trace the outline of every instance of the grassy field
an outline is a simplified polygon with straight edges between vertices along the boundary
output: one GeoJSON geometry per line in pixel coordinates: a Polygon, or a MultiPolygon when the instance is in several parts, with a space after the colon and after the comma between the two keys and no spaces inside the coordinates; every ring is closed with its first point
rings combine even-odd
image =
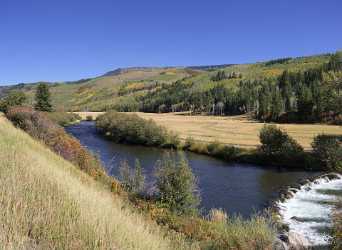
{"type": "MultiPolygon", "coordinates": [[[[128,205],[121,197],[115,196],[98,183],[72,165],[55,154],[20,130],[16,129],[0,114],[0,243],[1,249],[149,249],[187,249],[191,247],[177,234],[167,233],[140,214],[132,211],[128,205]]],[[[195,245],[190,248],[197,249],[195,245]]]]}
{"type": "MultiPolygon", "coordinates": [[[[245,148],[254,148],[259,145],[259,131],[265,124],[249,120],[245,117],[241,116],[226,117],[208,116],[192,116],[168,113],[166,114],[142,113],[136,113],[140,116],[146,119],[151,119],[173,131],[177,132],[183,140],[190,136],[199,141],[210,142],[217,140],[223,143],[245,148]]],[[[310,149],[313,137],[321,133],[342,135],[342,127],[340,126],[313,124],[278,124],[276,125],[288,132],[292,136],[306,149],[310,149]]],[[[87,115],[91,115],[95,119],[102,112],[77,112],[84,120],[87,115]]]]}

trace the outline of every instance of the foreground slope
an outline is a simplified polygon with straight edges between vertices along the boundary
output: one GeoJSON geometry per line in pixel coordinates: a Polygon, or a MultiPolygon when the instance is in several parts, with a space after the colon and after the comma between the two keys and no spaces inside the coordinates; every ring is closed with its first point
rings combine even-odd
{"type": "Polygon", "coordinates": [[[98,183],[52,152],[20,130],[14,128],[1,114],[0,119],[0,220],[1,227],[0,232],[0,245],[6,249],[143,249],[184,249],[188,247],[179,236],[167,234],[151,222],[146,221],[144,217],[130,210],[128,205],[119,197],[115,196],[98,183]]]}

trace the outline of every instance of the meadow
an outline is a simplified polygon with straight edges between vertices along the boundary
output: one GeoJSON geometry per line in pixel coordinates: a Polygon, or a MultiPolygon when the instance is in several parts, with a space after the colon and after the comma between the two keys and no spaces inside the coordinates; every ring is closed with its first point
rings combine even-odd
{"type": "MultiPolygon", "coordinates": [[[[159,125],[164,126],[171,131],[177,132],[182,140],[191,137],[196,141],[205,142],[210,142],[219,141],[220,143],[243,148],[255,148],[260,145],[259,136],[259,131],[266,124],[252,120],[251,120],[244,116],[222,116],[191,116],[183,114],[171,113],[161,114],[136,112],[140,117],[153,120],[159,125]]],[[[276,124],[301,144],[306,150],[310,150],[314,136],[324,133],[325,134],[329,134],[342,135],[342,127],[340,126],[320,124],[276,124]]],[[[88,116],[92,116],[95,120],[98,115],[103,114],[103,112],[77,112],[84,120],[88,116]]]]}

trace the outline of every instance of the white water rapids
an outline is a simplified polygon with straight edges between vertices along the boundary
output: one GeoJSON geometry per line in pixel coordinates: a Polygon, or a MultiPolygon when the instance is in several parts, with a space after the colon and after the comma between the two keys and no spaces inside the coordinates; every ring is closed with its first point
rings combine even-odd
{"type": "Polygon", "coordinates": [[[329,231],[332,225],[331,216],[335,204],[337,200],[342,198],[342,175],[338,175],[338,179],[329,180],[327,177],[321,178],[300,187],[302,188],[295,190],[298,192],[293,192],[293,197],[277,204],[281,210],[279,212],[283,220],[283,222],[289,225],[289,230],[306,238],[310,246],[328,245],[330,240],[329,231]]]}

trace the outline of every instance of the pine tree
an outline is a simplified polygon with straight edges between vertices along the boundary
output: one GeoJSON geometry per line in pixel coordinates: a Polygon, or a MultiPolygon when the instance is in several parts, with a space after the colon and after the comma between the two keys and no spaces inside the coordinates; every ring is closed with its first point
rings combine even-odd
{"type": "Polygon", "coordinates": [[[284,72],[279,79],[279,80],[278,84],[281,91],[282,97],[284,101],[285,109],[286,112],[291,111],[292,111],[292,105],[291,101],[292,97],[292,88],[290,80],[290,76],[288,72],[289,71],[284,71],[284,72]]]}
{"type": "Polygon", "coordinates": [[[312,92],[311,91],[306,85],[302,85],[299,89],[299,91],[297,99],[297,106],[299,117],[303,120],[310,120],[312,116],[313,106],[312,92]]]}
{"type": "Polygon", "coordinates": [[[38,85],[36,92],[35,101],[36,101],[35,105],[35,109],[41,111],[51,112],[52,111],[52,107],[50,97],[49,87],[46,83],[42,83],[38,85]]]}

